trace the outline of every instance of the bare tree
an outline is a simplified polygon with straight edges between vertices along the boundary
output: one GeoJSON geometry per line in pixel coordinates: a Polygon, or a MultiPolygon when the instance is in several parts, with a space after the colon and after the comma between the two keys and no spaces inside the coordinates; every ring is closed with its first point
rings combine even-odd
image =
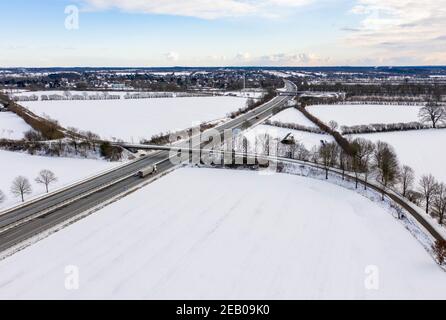
{"type": "Polygon", "coordinates": [[[75,153],[76,155],[78,151],[78,139],[77,135],[79,134],[79,129],[78,129],[74,127],[68,127],[67,129],[73,133],[74,134],[70,134],[69,138],[70,140],[70,144],[74,147],[75,153]]]}
{"type": "Polygon", "coordinates": [[[4,202],[6,198],[5,193],[4,195],[3,191],[0,190],[0,204],[4,202]]]}
{"type": "Polygon", "coordinates": [[[259,141],[261,149],[261,151],[260,152],[265,155],[269,157],[271,149],[270,151],[272,137],[269,134],[265,133],[264,135],[260,135],[259,137],[259,141]]]}
{"type": "Polygon", "coordinates": [[[328,124],[330,128],[332,131],[336,131],[338,129],[339,125],[336,121],[332,120],[328,123],[328,124]]]}
{"type": "Polygon", "coordinates": [[[433,126],[433,128],[437,128],[437,123],[446,121],[446,111],[445,107],[440,105],[435,101],[429,101],[424,107],[420,109],[419,116],[420,120],[423,122],[431,122],[433,126]]]}
{"type": "Polygon", "coordinates": [[[84,134],[89,144],[89,146],[93,146],[93,150],[96,151],[96,142],[100,140],[100,136],[97,134],[90,131],[88,131],[84,133],[84,134]]]}
{"type": "Polygon", "coordinates": [[[335,166],[338,158],[339,152],[339,147],[336,142],[332,142],[330,143],[324,143],[320,146],[318,151],[320,159],[321,159],[324,166],[325,167],[326,179],[328,179],[328,176],[329,168],[335,166]]]}
{"type": "Polygon", "coordinates": [[[46,191],[48,194],[49,190],[49,185],[57,181],[57,177],[56,176],[52,171],[48,170],[41,170],[37,178],[35,180],[37,183],[45,185],[46,191]]]}
{"type": "Polygon", "coordinates": [[[359,154],[360,159],[360,163],[363,173],[364,171],[365,179],[364,187],[365,191],[367,189],[368,177],[372,167],[372,157],[374,153],[375,149],[375,147],[374,143],[368,140],[360,138],[356,140],[360,147],[359,149],[360,155],[359,154]]]}
{"type": "Polygon", "coordinates": [[[251,108],[255,106],[255,102],[253,98],[248,98],[246,102],[246,106],[247,108],[251,108]]]}
{"type": "Polygon", "coordinates": [[[310,151],[308,151],[302,143],[297,142],[294,146],[294,152],[293,150],[294,156],[294,158],[296,158],[302,161],[308,161],[310,157],[311,156],[310,151]]]}
{"type": "Polygon", "coordinates": [[[311,150],[310,151],[310,161],[313,163],[318,164],[319,160],[319,151],[317,146],[313,146],[311,150]]]}
{"type": "Polygon", "coordinates": [[[434,213],[438,218],[438,224],[443,225],[444,218],[446,213],[446,185],[443,183],[438,183],[436,191],[434,195],[432,204],[434,213]]]}
{"type": "Polygon", "coordinates": [[[355,188],[358,189],[359,179],[360,174],[362,169],[361,164],[362,163],[360,147],[358,141],[352,141],[351,146],[353,153],[354,154],[350,155],[350,159],[351,169],[354,171],[355,175],[355,188]]]}
{"type": "Polygon", "coordinates": [[[399,171],[399,166],[397,157],[395,152],[391,146],[384,142],[378,141],[376,147],[374,154],[375,165],[378,171],[380,181],[383,187],[382,190],[382,200],[384,200],[384,193],[387,187],[395,183],[398,177],[399,171]]]}
{"type": "Polygon", "coordinates": [[[40,133],[32,129],[28,130],[29,131],[24,132],[24,136],[25,140],[33,142],[41,141],[44,140],[44,139],[40,133]]]}
{"type": "Polygon", "coordinates": [[[410,166],[405,165],[401,168],[400,173],[400,181],[402,188],[402,193],[403,197],[406,197],[407,191],[412,187],[415,180],[415,176],[414,171],[410,166]]]}
{"type": "Polygon", "coordinates": [[[444,240],[436,240],[435,244],[432,247],[433,252],[436,258],[439,265],[443,265],[446,259],[446,241],[444,240]]]}
{"type": "Polygon", "coordinates": [[[372,158],[375,149],[375,145],[371,141],[361,138],[357,138],[351,142],[352,149],[354,153],[352,157],[352,169],[354,170],[356,179],[356,188],[358,188],[358,182],[360,173],[364,173],[365,177],[364,189],[368,189],[367,188],[368,177],[372,167],[372,158]]]}
{"type": "Polygon", "coordinates": [[[349,159],[349,155],[345,152],[345,150],[341,148],[340,150],[339,157],[339,164],[340,168],[342,171],[342,180],[345,180],[345,171],[347,170],[349,162],[348,159],[349,159]]]}
{"type": "Polygon", "coordinates": [[[438,185],[433,175],[429,174],[430,175],[423,175],[419,183],[420,187],[420,191],[424,196],[426,208],[426,212],[428,215],[431,202],[431,201],[437,190],[438,185]]]}
{"type": "Polygon", "coordinates": [[[31,186],[27,178],[26,178],[22,176],[17,176],[19,177],[15,178],[12,184],[11,191],[12,194],[17,197],[21,197],[22,202],[24,202],[24,196],[30,194],[31,194],[32,190],[31,186]]]}

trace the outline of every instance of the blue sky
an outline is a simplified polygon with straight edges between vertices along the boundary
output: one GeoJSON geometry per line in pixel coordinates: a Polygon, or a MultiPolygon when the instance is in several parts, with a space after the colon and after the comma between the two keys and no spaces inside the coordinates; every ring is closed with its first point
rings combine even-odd
{"type": "Polygon", "coordinates": [[[2,41],[0,45],[0,67],[25,66],[198,66],[253,65],[290,66],[335,65],[446,65],[446,42],[444,1],[426,0],[421,4],[406,0],[170,0],[15,0],[0,2],[2,41]],[[65,12],[69,5],[80,12],[73,11],[65,12]],[[73,28],[73,22],[78,22],[79,28],[73,28]]]}

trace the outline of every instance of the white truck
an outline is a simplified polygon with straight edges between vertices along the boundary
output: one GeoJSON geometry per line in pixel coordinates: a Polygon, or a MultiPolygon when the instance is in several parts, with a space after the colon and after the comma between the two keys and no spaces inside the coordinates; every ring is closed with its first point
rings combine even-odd
{"type": "Polygon", "coordinates": [[[144,178],[157,172],[157,166],[155,165],[144,168],[137,173],[137,176],[141,178],[144,178]]]}

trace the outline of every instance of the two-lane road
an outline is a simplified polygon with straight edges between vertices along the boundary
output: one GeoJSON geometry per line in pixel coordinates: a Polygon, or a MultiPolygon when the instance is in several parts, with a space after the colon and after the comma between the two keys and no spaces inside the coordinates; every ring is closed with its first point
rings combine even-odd
{"type": "MultiPolygon", "coordinates": [[[[151,165],[158,164],[157,177],[171,170],[176,166],[169,159],[169,151],[159,151],[111,171],[65,189],[58,191],[38,200],[0,214],[0,253],[36,235],[116,197],[125,193],[130,189],[155,177],[152,176],[142,179],[136,176],[137,171],[151,165]]],[[[278,96],[269,102],[237,118],[227,122],[215,128],[222,134],[225,130],[245,129],[263,121],[285,106],[292,96],[278,96]]],[[[293,83],[286,81],[286,91],[297,91],[293,83]]]]}

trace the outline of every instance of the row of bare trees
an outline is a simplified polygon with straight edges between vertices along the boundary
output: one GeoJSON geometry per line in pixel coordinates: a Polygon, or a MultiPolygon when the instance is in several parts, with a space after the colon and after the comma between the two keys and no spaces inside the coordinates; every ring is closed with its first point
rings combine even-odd
{"type": "Polygon", "coordinates": [[[440,104],[438,101],[439,100],[431,99],[424,107],[420,109],[419,116],[421,121],[423,122],[427,122],[432,124],[433,128],[437,128],[438,123],[445,123],[446,121],[446,110],[445,106],[440,104]]]}
{"type": "Polygon", "coordinates": [[[381,184],[383,191],[382,197],[384,200],[384,192],[387,188],[394,187],[398,187],[402,196],[418,205],[424,204],[426,213],[437,219],[439,224],[443,225],[445,221],[446,211],[446,184],[442,182],[438,182],[433,175],[429,174],[421,177],[417,185],[414,170],[410,167],[406,165],[400,166],[397,156],[392,146],[384,142],[379,141],[375,143],[362,138],[358,138],[351,141],[352,148],[354,152],[351,156],[347,154],[334,142],[328,143],[324,143],[319,147],[317,161],[323,165],[326,171],[326,179],[328,179],[329,169],[335,167],[341,168],[343,179],[346,171],[354,172],[355,178],[355,184],[357,189],[360,179],[363,178],[364,189],[367,189],[367,184],[371,175],[381,184]]]}
{"type": "MultiPolygon", "coordinates": [[[[26,195],[30,195],[32,192],[32,188],[31,184],[27,178],[22,176],[17,176],[12,183],[10,191],[16,197],[20,197],[23,203],[26,195]]],[[[39,175],[34,179],[36,183],[44,185],[45,189],[48,194],[49,190],[49,186],[57,181],[56,175],[51,171],[47,169],[40,171],[39,175]]],[[[0,203],[4,202],[7,196],[0,190],[0,203]]]]}

